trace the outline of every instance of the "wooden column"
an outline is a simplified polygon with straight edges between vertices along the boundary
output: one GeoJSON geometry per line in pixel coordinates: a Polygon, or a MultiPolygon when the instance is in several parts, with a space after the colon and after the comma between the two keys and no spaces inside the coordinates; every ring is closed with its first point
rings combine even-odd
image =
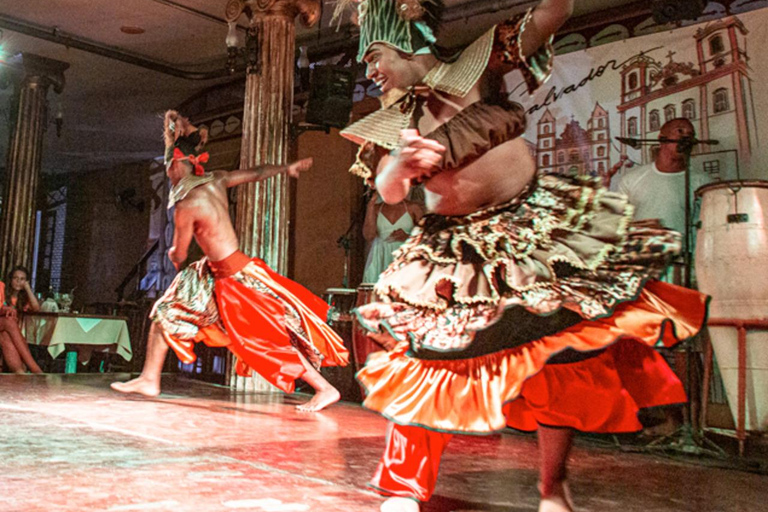
{"type": "MultiPolygon", "coordinates": [[[[244,13],[250,22],[244,54],[249,65],[246,79],[240,168],[250,168],[262,164],[285,164],[288,157],[293,96],[295,57],[295,18],[300,15],[304,24],[309,27],[318,21],[320,10],[320,0],[229,0],[226,10],[227,21],[234,22],[244,13]]],[[[238,188],[235,225],[242,251],[249,255],[261,258],[272,268],[283,275],[287,274],[290,206],[289,178],[283,174],[262,182],[243,185],[238,188]]],[[[247,387],[231,373],[231,380],[235,388],[247,387]]],[[[264,387],[256,383],[257,390],[264,387]]]]}
{"type": "Polygon", "coordinates": [[[6,273],[12,266],[22,264],[31,270],[37,193],[41,163],[43,140],[47,122],[47,106],[46,99],[48,88],[52,85],[58,94],[64,89],[64,72],[70,65],[66,63],[25,53],[15,67],[20,76],[15,101],[17,107],[8,151],[0,228],[0,272],[6,273]]]}

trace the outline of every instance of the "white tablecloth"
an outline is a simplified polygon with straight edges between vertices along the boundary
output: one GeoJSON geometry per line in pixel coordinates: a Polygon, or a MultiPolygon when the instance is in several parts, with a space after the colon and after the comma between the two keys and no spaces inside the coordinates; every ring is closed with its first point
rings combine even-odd
{"type": "Polygon", "coordinates": [[[125,318],[43,313],[44,314],[27,313],[24,317],[24,330],[28,344],[47,346],[50,354],[55,358],[66,350],[66,346],[77,346],[80,362],[89,361],[91,354],[95,351],[117,353],[129,362],[132,358],[132,352],[128,328],[125,318]]]}

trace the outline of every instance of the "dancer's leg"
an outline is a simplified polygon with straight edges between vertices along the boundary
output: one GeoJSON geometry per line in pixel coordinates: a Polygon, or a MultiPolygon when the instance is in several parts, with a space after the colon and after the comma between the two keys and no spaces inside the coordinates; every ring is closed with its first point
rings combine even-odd
{"type": "Polygon", "coordinates": [[[303,355],[299,354],[302,363],[306,370],[301,378],[313,387],[315,391],[314,397],[306,403],[296,406],[297,410],[305,412],[317,412],[334,403],[340,399],[340,392],[328,382],[309,362],[303,355]]]}
{"type": "Polygon", "coordinates": [[[572,444],[573,430],[566,428],[555,428],[539,425],[538,436],[540,459],[540,480],[539,487],[541,498],[539,512],[573,512],[573,507],[566,481],[566,470],[567,460],[572,444]]]}
{"type": "Polygon", "coordinates": [[[151,326],[148,338],[146,357],[142,371],[139,377],[124,383],[117,382],[110,385],[112,389],[125,393],[137,393],[151,398],[160,394],[161,373],[169,348],[164,339],[161,328],[154,321],[151,326]]]}
{"type": "Polygon", "coordinates": [[[453,434],[435,432],[417,426],[406,426],[388,423],[387,438],[385,451],[370,485],[389,498],[381,506],[381,512],[418,512],[419,502],[428,501],[434,491],[443,452],[453,434]]]}
{"type": "Polygon", "coordinates": [[[27,342],[22,333],[16,320],[12,318],[6,317],[0,320],[0,329],[9,336],[19,356],[30,372],[38,374],[43,373],[41,369],[32,356],[27,342]]]}
{"type": "Polygon", "coordinates": [[[0,331],[0,349],[2,352],[6,363],[10,371],[14,373],[22,374],[26,373],[21,359],[10,337],[6,331],[0,331]]]}

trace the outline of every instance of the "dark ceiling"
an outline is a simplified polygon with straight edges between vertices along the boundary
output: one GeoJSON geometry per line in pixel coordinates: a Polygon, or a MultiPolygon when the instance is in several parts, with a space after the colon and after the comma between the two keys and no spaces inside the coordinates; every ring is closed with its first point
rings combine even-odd
{"type": "MultiPolygon", "coordinates": [[[[45,137],[43,171],[50,173],[73,172],[108,168],[123,163],[149,160],[161,154],[160,115],[166,109],[177,105],[205,88],[236,79],[225,72],[227,26],[223,19],[226,0],[114,0],[99,2],[88,0],[4,0],[0,6],[0,64],[22,51],[70,63],[62,95],[49,91],[51,118],[60,110],[65,121],[59,138],[52,124],[45,137]],[[120,60],[60,44],[68,38],[90,44],[102,53],[124,57],[120,60]],[[126,34],[120,27],[140,27],[142,34],[126,34]],[[219,77],[200,80],[201,75],[219,77]]],[[[538,3],[524,0],[446,0],[445,4],[454,22],[443,33],[465,39],[511,13],[523,10],[538,3]]],[[[298,38],[315,53],[351,43],[346,27],[338,34],[328,27],[332,2],[326,2],[323,25],[310,29],[298,27],[298,38]]],[[[10,88],[0,91],[0,166],[4,165],[8,137],[10,88]]],[[[579,0],[575,16],[581,16],[632,3],[634,0],[579,0]]],[[[242,17],[239,24],[244,27],[246,20],[242,17]]]]}

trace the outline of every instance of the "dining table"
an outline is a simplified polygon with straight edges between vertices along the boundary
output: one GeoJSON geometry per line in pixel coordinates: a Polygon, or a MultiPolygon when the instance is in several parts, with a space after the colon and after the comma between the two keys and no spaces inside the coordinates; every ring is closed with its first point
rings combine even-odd
{"type": "Polygon", "coordinates": [[[128,326],[126,317],[60,312],[37,312],[33,313],[25,313],[22,324],[25,337],[29,345],[45,346],[53,359],[67,351],[66,373],[75,373],[74,358],[82,364],[87,363],[94,352],[116,353],[129,362],[132,358],[132,350],[128,326]]]}

